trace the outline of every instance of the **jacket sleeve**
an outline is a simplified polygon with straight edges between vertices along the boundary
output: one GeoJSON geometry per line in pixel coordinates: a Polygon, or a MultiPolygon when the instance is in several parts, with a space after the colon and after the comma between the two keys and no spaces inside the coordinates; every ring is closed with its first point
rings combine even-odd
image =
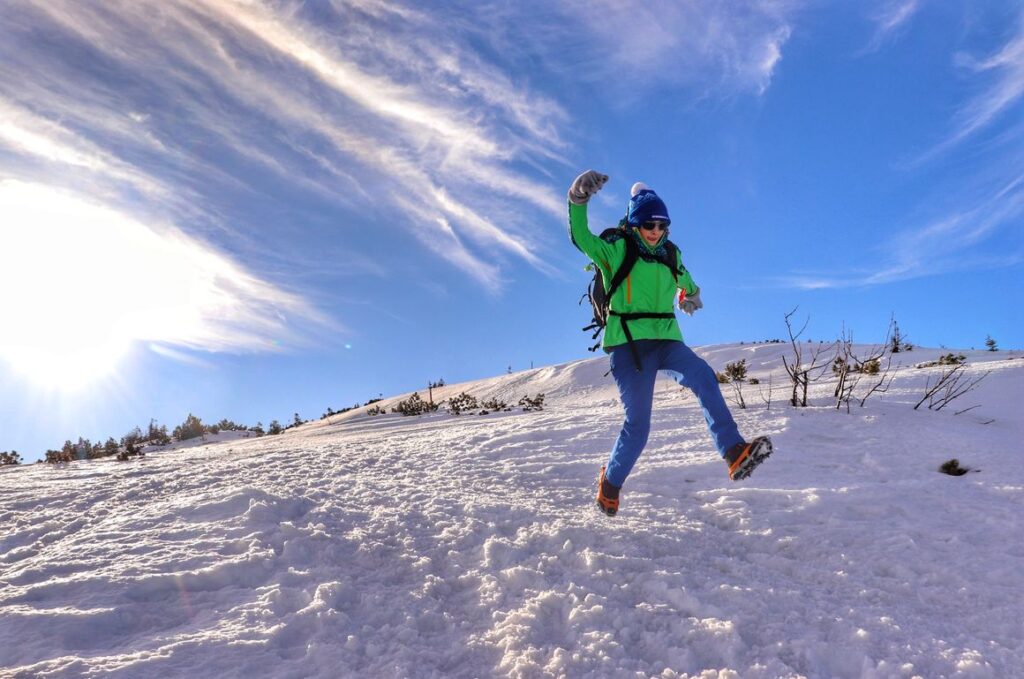
{"type": "Polygon", "coordinates": [[[609,269],[614,261],[621,258],[621,254],[615,244],[609,243],[591,233],[588,225],[587,204],[577,205],[568,203],[569,215],[568,219],[570,238],[574,245],[589,258],[603,268],[609,269]]]}
{"type": "Polygon", "coordinates": [[[677,287],[684,290],[688,296],[697,293],[698,287],[692,278],[690,273],[685,267],[682,261],[682,256],[680,251],[677,254],[678,265],[678,269],[682,272],[682,276],[679,277],[677,281],[677,287]]]}

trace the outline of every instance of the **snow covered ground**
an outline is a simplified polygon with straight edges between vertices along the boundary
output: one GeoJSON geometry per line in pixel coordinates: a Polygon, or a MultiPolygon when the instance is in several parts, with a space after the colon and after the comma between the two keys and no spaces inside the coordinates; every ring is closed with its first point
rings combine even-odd
{"type": "MultiPolygon", "coordinates": [[[[773,373],[774,401],[767,410],[754,385],[745,388],[748,410],[734,411],[743,432],[772,434],[777,453],[747,481],[732,484],[711,446],[696,400],[668,379],[659,383],[651,441],[625,488],[619,517],[605,518],[592,507],[594,479],[620,427],[621,409],[603,357],[434,390],[435,400],[463,392],[515,401],[524,394],[547,393],[544,412],[407,417],[353,411],[276,436],[161,452],[125,464],[108,459],[56,467],[38,465],[0,470],[0,675],[16,677],[799,677],[1024,677],[1024,479],[1020,443],[1024,435],[1024,361],[1018,352],[967,352],[971,374],[992,371],[976,390],[942,411],[911,410],[936,369],[902,369],[891,390],[846,413],[831,408],[832,383],[815,385],[809,409],[789,407],[780,358],[785,344],[709,346],[699,351],[716,369],[745,356],[763,391],[773,373]],[[954,457],[980,472],[957,477],[937,473],[940,463],[954,457]]],[[[896,356],[908,366],[946,352],[921,349],[896,356]]]]}

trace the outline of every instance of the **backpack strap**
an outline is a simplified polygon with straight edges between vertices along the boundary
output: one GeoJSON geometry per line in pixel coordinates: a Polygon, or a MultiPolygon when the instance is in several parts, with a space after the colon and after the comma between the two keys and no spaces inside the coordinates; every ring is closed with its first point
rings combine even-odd
{"type": "Polygon", "coordinates": [[[622,263],[613,276],[606,291],[606,295],[609,305],[614,294],[631,272],[639,256],[639,248],[631,236],[623,238],[625,246],[625,255],[622,263]]]}

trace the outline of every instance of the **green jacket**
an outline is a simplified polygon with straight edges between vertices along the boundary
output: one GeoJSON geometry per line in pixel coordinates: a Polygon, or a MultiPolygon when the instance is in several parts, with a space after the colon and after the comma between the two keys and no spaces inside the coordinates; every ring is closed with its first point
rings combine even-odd
{"type": "MultiPolygon", "coordinates": [[[[610,300],[610,309],[622,313],[674,313],[678,289],[684,289],[688,295],[696,294],[698,288],[685,268],[679,255],[677,268],[684,273],[677,280],[664,264],[638,259],[629,275],[610,300]]],[[[601,272],[606,289],[624,259],[626,245],[623,239],[610,243],[591,233],[588,225],[587,206],[569,203],[569,229],[572,242],[594,262],[601,272]]],[[[673,318],[659,319],[640,319],[628,322],[634,340],[649,339],[683,340],[677,320],[673,318]]],[[[602,345],[606,352],[627,342],[621,320],[612,315],[605,330],[602,345]]],[[[653,249],[645,243],[640,247],[653,249]]]]}

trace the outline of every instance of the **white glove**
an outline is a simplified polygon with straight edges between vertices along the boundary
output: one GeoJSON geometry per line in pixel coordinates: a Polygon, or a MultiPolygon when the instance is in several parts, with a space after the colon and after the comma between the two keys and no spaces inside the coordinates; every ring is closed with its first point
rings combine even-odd
{"type": "Polygon", "coordinates": [[[700,290],[699,286],[693,294],[687,294],[679,304],[679,308],[682,310],[688,315],[692,316],[699,309],[703,308],[703,304],[700,298],[700,290]]]}
{"type": "Polygon", "coordinates": [[[608,176],[592,170],[588,170],[577,177],[573,182],[568,191],[568,198],[569,202],[578,205],[586,204],[592,195],[599,191],[608,180],[608,176]]]}

